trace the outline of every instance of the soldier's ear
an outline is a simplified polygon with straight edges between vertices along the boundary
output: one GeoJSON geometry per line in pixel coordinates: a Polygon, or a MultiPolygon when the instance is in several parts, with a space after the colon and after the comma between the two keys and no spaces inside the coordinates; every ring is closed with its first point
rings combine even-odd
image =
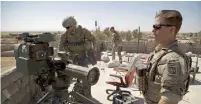
{"type": "Polygon", "coordinates": [[[173,25],[171,28],[170,26],[170,31],[173,33],[175,33],[176,29],[175,25],[174,27],[173,25]]]}

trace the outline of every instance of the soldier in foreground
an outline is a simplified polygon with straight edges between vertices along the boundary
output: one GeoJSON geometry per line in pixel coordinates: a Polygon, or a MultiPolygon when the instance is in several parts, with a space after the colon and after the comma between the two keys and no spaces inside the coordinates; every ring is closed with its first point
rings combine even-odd
{"type": "MultiPolygon", "coordinates": [[[[69,54],[68,55],[69,59],[73,61],[73,64],[76,64],[81,66],[88,67],[88,65],[91,61],[92,66],[96,64],[96,61],[93,55],[94,55],[96,41],[94,36],[92,35],[90,31],[84,28],[81,27],[83,26],[77,25],[76,19],[75,21],[74,17],[70,16],[63,20],[62,26],[66,29],[66,31],[65,33],[61,35],[59,45],[59,51],[64,51],[69,54]]],[[[88,98],[90,98],[92,97],[91,92],[91,85],[89,84],[90,83],[77,81],[77,82],[74,87],[74,90],[79,93],[83,95],[88,98]]]]}
{"type": "Polygon", "coordinates": [[[142,91],[144,96],[145,102],[148,104],[177,104],[187,92],[189,84],[190,77],[189,76],[189,72],[190,66],[189,57],[185,56],[187,55],[179,49],[178,44],[176,39],[176,35],[180,29],[180,28],[182,24],[182,16],[179,11],[173,10],[161,10],[156,14],[155,19],[155,24],[153,25],[153,29],[152,31],[155,37],[155,40],[158,45],[155,49],[150,55],[148,59],[149,66],[148,68],[148,72],[147,76],[144,81],[146,86],[144,91],[142,91]]]}
{"type": "Polygon", "coordinates": [[[122,63],[122,58],[121,54],[122,48],[122,41],[121,37],[118,33],[114,28],[115,27],[111,27],[110,30],[112,33],[112,60],[116,59],[115,58],[115,51],[117,51],[119,59],[119,62],[122,63]]]}

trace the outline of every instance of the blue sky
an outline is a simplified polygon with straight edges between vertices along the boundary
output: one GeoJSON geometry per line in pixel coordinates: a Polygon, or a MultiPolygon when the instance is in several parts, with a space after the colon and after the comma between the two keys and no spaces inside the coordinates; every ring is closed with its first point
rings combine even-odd
{"type": "Polygon", "coordinates": [[[175,9],[180,11],[183,17],[183,24],[181,28],[180,32],[197,32],[201,30],[201,1],[189,1],[191,2],[183,1],[160,1],[162,2],[156,1],[126,1],[128,2],[122,1],[90,1],[86,2],[82,1],[76,1],[72,2],[68,1],[43,1],[45,2],[39,1],[22,1],[24,2],[17,1],[11,2],[13,1],[5,1],[1,3],[1,30],[4,31],[62,31],[66,30],[62,26],[62,21],[64,17],[70,16],[74,16],[77,20],[78,24],[91,30],[95,29],[94,22],[96,19],[102,31],[106,27],[111,26],[115,26],[117,30],[131,30],[136,29],[139,25],[142,31],[151,31],[154,23],[154,17],[157,11],[164,9],[175,9]]]}

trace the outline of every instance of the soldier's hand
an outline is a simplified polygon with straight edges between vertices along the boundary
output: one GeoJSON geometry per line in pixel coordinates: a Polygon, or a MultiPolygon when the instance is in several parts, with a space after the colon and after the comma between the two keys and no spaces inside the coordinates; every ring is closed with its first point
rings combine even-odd
{"type": "Polygon", "coordinates": [[[69,59],[70,60],[67,60],[68,65],[69,64],[73,64],[73,61],[69,59]]]}

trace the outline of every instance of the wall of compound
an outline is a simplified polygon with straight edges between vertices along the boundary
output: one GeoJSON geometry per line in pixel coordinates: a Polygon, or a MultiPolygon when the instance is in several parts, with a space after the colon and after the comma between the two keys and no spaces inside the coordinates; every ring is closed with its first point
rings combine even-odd
{"type": "Polygon", "coordinates": [[[34,96],[36,96],[37,92],[41,91],[40,90],[39,86],[34,82],[35,76],[31,75],[30,76],[24,75],[20,72],[17,71],[16,68],[12,68],[12,69],[5,71],[7,72],[1,73],[1,104],[32,104],[34,99],[34,96]]]}

